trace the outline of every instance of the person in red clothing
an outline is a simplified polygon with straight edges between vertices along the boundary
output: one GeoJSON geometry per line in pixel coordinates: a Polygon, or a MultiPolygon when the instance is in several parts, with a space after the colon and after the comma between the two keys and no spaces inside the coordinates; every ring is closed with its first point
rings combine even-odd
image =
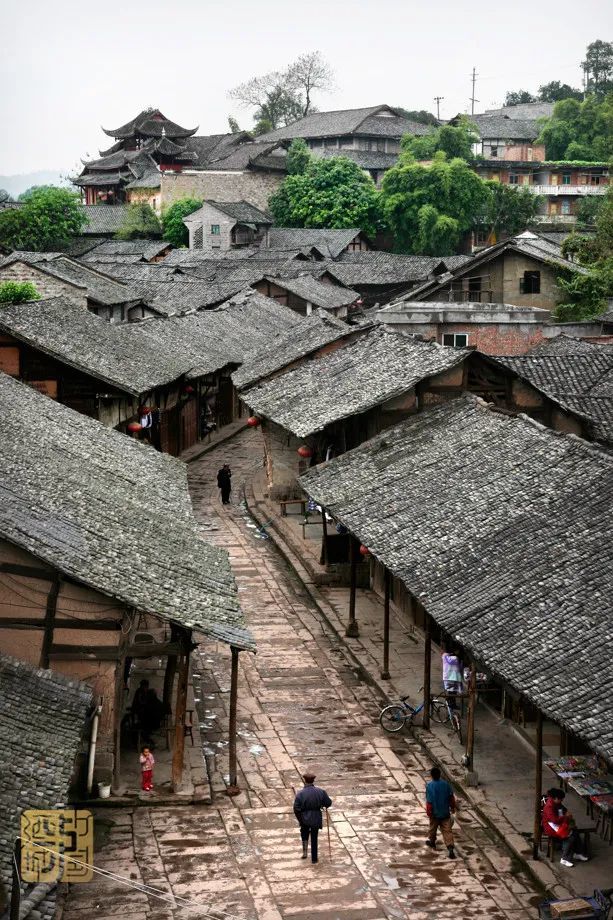
{"type": "Polygon", "coordinates": [[[563,790],[558,788],[550,788],[542,812],[542,828],[546,836],[553,837],[562,841],[562,850],[560,864],[566,867],[573,867],[572,859],[580,861],[587,861],[588,857],[582,853],[582,849],[580,837],[577,831],[572,825],[572,815],[563,804],[565,794],[563,790]]]}
{"type": "Polygon", "coordinates": [[[141,751],[140,759],[141,769],[141,787],[143,791],[153,791],[153,769],[155,762],[154,756],[148,746],[144,746],[141,751]]]}

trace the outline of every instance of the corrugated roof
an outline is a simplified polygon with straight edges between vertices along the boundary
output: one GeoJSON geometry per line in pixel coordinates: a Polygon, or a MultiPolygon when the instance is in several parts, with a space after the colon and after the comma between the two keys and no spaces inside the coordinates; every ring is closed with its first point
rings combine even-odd
{"type": "Polygon", "coordinates": [[[445,348],[435,343],[425,343],[383,327],[368,328],[359,338],[342,347],[243,391],[242,397],[255,413],[269,419],[300,437],[305,437],[347,417],[358,415],[373,407],[406,393],[419,381],[441,373],[464,360],[470,350],[445,348]]]}
{"type": "Polygon", "coordinates": [[[421,413],[338,458],[309,470],[300,480],[302,487],[350,530],[419,599],[433,618],[483,664],[542,710],[609,759],[613,759],[613,702],[607,689],[613,686],[613,627],[611,617],[613,554],[613,456],[577,437],[558,434],[525,417],[510,418],[493,411],[472,396],[421,413]]]}

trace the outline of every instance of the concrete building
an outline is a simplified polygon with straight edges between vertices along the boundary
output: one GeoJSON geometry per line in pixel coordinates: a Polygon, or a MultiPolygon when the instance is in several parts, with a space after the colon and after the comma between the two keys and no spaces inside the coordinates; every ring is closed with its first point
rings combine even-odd
{"type": "Polygon", "coordinates": [[[200,209],[185,217],[183,221],[189,232],[189,248],[195,250],[201,250],[212,254],[264,244],[269,228],[273,222],[268,214],[246,201],[220,202],[206,200],[200,209]]]}

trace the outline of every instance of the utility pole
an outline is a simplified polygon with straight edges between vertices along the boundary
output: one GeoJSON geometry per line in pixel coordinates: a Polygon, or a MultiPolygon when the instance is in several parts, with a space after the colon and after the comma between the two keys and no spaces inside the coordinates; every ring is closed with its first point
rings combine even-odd
{"type": "Polygon", "coordinates": [[[474,115],[474,110],[475,102],[478,102],[479,100],[475,98],[475,87],[476,79],[477,75],[475,66],[473,67],[472,74],[472,94],[470,98],[471,104],[471,115],[474,115]]]}
{"type": "Polygon", "coordinates": [[[445,97],[439,96],[434,97],[437,107],[437,120],[440,121],[440,101],[444,100],[445,97]]]}

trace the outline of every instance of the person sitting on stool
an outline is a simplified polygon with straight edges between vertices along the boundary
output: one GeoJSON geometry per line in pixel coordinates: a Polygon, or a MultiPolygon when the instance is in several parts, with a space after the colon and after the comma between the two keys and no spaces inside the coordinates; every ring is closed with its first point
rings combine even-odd
{"type": "Polygon", "coordinates": [[[589,859],[583,852],[579,833],[571,824],[572,816],[563,804],[565,793],[561,788],[550,788],[542,813],[542,826],[544,835],[561,840],[562,849],[560,862],[562,866],[573,867],[572,859],[585,862],[589,859]]]}
{"type": "Polygon", "coordinates": [[[307,771],[303,776],[304,786],[295,797],[293,808],[296,817],[300,825],[300,831],[302,843],[302,858],[307,859],[309,836],[311,841],[311,857],[312,863],[318,863],[318,831],[323,827],[321,808],[328,808],[332,805],[332,801],[324,790],[314,785],[315,775],[307,771]]]}

